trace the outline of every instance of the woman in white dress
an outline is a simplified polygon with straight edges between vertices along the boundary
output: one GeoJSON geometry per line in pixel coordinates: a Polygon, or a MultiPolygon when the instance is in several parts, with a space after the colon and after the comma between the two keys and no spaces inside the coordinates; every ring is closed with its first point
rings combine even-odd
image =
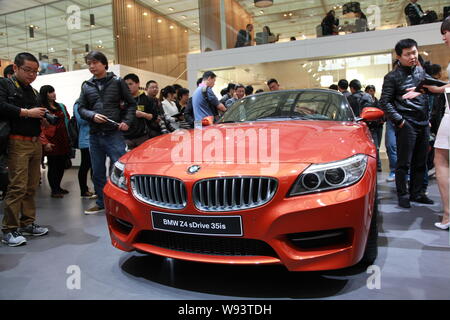
{"type": "MultiPolygon", "coordinates": [[[[172,86],[167,86],[161,90],[162,102],[162,107],[164,111],[164,116],[166,120],[166,121],[170,122],[171,125],[174,130],[179,129],[179,121],[177,117],[172,117],[175,115],[179,114],[179,111],[174,101],[175,101],[176,89],[172,86]]],[[[170,129],[168,128],[170,132],[171,130],[170,129]]]]}
{"type": "MultiPolygon", "coordinates": [[[[436,227],[444,230],[449,229],[450,225],[449,218],[449,151],[450,147],[449,143],[450,129],[450,110],[447,104],[444,116],[440,124],[434,145],[435,151],[435,155],[434,162],[436,170],[436,176],[441,197],[444,214],[441,222],[435,223],[436,227]]],[[[443,22],[441,26],[441,35],[442,33],[444,43],[450,48],[450,17],[447,17],[443,22]]],[[[431,93],[444,93],[450,89],[450,84],[441,87],[433,86],[425,86],[431,93]]],[[[450,63],[447,69],[450,78],[450,63]]]]}

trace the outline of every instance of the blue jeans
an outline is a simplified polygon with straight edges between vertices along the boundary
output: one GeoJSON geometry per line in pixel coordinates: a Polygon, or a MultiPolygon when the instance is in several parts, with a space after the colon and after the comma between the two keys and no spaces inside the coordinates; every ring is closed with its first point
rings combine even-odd
{"type": "Polygon", "coordinates": [[[111,164],[114,164],[125,152],[126,145],[122,134],[119,130],[114,132],[91,134],[90,137],[90,152],[93,174],[93,180],[95,191],[98,196],[96,203],[99,208],[104,208],[104,204],[103,189],[107,181],[106,172],[106,157],[110,157],[111,164]]]}
{"type": "Polygon", "coordinates": [[[396,138],[394,126],[392,122],[388,120],[386,123],[385,142],[386,151],[388,156],[390,172],[394,173],[396,169],[397,159],[397,155],[396,138]]]}

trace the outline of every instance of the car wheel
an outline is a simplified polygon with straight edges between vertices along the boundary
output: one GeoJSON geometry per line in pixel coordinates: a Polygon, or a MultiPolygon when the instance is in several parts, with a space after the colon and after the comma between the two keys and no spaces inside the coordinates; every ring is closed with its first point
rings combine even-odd
{"type": "Polygon", "coordinates": [[[378,194],[376,191],[375,199],[374,208],[368,237],[364,254],[360,262],[361,264],[366,265],[372,265],[375,261],[377,257],[378,253],[378,194]]]}

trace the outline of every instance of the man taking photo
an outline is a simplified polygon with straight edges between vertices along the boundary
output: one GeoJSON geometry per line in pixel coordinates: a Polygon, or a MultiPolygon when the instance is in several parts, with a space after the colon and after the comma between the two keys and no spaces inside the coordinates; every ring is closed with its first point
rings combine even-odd
{"type": "Polygon", "coordinates": [[[39,68],[39,62],[32,54],[24,52],[18,54],[15,58],[13,67],[14,75],[9,79],[0,79],[0,118],[9,120],[11,128],[8,144],[7,159],[10,181],[4,202],[5,206],[2,231],[4,235],[2,242],[12,247],[19,246],[26,243],[26,238],[22,235],[41,236],[47,234],[48,229],[35,224],[36,208],[34,197],[39,184],[40,176],[40,166],[42,154],[42,146],[39,139],[41,131],[41,122],[45,113],[45,108],[40,107],[38,99],[38,93],[31,87],[31,83],[36,79],[39,68]]]}

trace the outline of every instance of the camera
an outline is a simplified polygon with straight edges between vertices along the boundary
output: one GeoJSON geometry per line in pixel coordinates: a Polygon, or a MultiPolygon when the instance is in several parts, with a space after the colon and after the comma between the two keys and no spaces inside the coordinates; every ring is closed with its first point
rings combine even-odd
{"type": "Polygon", "coordinates": [[[47,110],[46,109],[44,116],[44,118],[50,123],[48,124],[55,125],[59,122],[59,118],[56,116],[52,114],[47,110]]]}

